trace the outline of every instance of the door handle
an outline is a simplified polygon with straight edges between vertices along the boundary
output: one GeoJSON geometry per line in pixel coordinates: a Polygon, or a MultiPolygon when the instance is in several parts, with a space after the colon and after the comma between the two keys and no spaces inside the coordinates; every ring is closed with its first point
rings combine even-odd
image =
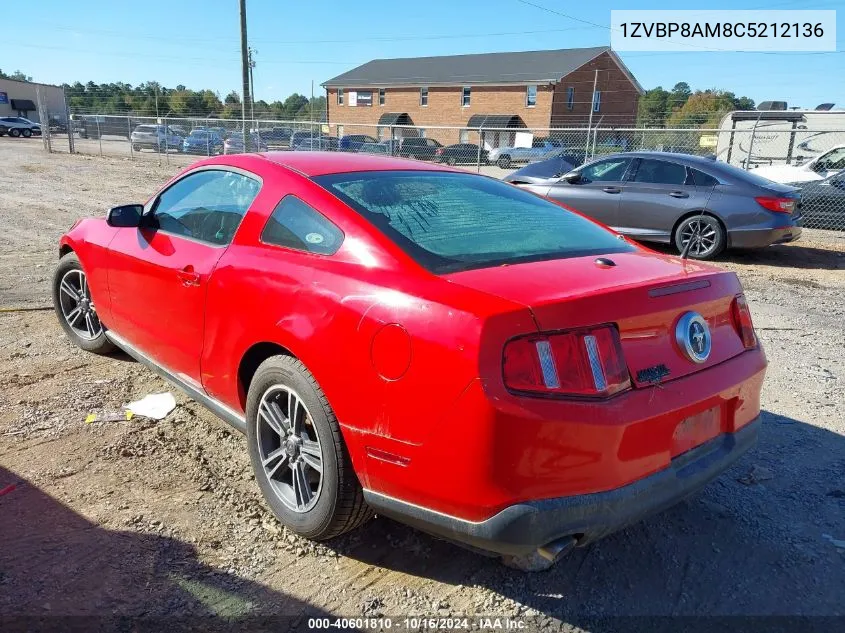
{"type": "Polygon", "coordinates": [[[187,287],[198,286],[200,285],[200,275],[194,271],[193,265],[188,265],[177,272],[177,278],[181,281],[183,286],[187,287]]]}
{"type": "Polygon", "coordinates": [[[603,191],[607,193],[613,194],[620,193],[621,189],[617,187],[608,186],[603,188],[603,191]]]}
{"type": "Polygon", "coordinates": [[[676,198],[688,198],[689,194],[685,192],[679,191],[673,191],[669,193],[670,196],[676,198]]]}

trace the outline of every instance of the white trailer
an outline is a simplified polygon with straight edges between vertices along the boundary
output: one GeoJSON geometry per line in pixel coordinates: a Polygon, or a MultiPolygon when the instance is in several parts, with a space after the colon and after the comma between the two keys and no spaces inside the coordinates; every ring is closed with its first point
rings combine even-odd
{"type": "Polygon", "coordinates": [[[716,154],[719,159],[737,166],[748,168],[764,165],[794,165],[818,157],[833,147],[845,144],[845,111],[791,110],[763,111],[732,111],[724,116],[720,124],[716,154]]]}

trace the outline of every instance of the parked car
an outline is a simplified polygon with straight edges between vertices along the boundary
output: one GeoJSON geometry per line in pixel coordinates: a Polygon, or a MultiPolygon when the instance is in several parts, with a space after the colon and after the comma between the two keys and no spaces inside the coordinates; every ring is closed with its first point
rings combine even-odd
{"type": "Polygon", "coordinates": [[[268,130],[260,130],[259,133],[263,141],[272,146],[289,146],[292,133],[293,135],[293,130],[288,127],[275,127],[268,130]]]}
{"type": "Polygon", "coordinates": [[[811,181],[797,184],[801,193],[800,209],[804,219],[804,226],[814,228],[845,231],[845,169],[819,181],[811,181]]]}
{"type": "Polygon", "coordinates": [[[402,139],[399,148],[398,155],[402,157],[414,159],[432,161],[436,159],[436,149],[443,147],[441,143],[435,139],[420,137],[408,137],[402,139]]]}
{"type": "Polygon", "coordinates": [[[164,152],[172,150],[178,152],[182,151],[184,138],[175,133],[172,129],[163,125],[139,125],[133,131],[130,138],[133,150],[139,152],[145,148],[160,152],[164,152]]]}
{"type": "Polygon", "coordinates": [[[56,314],[69,340],[88,352],[107,353],[116,347],[143,362],[244,433],[256,480],[269,508],[288,529],[309,539],[326,540],[363,524],[374,512],[505,557],[510,564],[525,568],[546,567],[562,555],[687,497],[723,472],[755,443],[760,427],[760,393],[767,363],[736,274],[647,250],[560,206],[494,179],[403,159],[337,153],[314,155],[287,153],[216,157],[171,179],[148,203],[114,207],[105,218],[82,218],[61,239],[52,288],[56,314]]]}
{"type": "Polygon", "coordinates": [[[555,139],[541,138],[537,138],[532,141],[531,147],[505,147],[492,149],[489,153],[489,161],[504,169],[508,169],[512,163],[526,163],[541,160],[548,157],[555,152],[562,148],[562,143],[555,139]]]}
{"type": "Polygon", "coordinates": [[[130,118],[105,116],[99,115],[83,115],[73,120],[73,128],[80,138],[93,139],[97,139],[106,136],[115,136],[130,139],[132,130],[136,129],[141,123],[130,118]]]}
{"type": "Polygon", "coordinates": [[[218,133],[210,130],[200,129],[195,129],[183,140],[182,147],[182,151],[187,154],[200,154],[210,156],[223,153],[224,149],[224,142],[218,133]]]}
{"type": "Polygon", "coordinates": [[[184,126],[178,125],[170,125],[170,130],[174,133],[184,138],[188,136],[189,132],[184,126]]]}
{"type": "Polygon", "coordinates": [[[307,139],[309,141],[313,139],[320,138],[321,134],[319,132],[311,130],[300,130],[292,133],[290,137],[289,144],[290,148],[295,148],[303,141],[307,139]]]}
{"type": "Polygon", "coordinates": [[[750,170],[757,175],[779,183],[790,184],[822,180],[836,173],[845,168],[845,145],[837,145],[816,157],[795,165],[768,165],[754,168],[750,170]]]}
{"type": "Polygon", "coordinates": [[[347,135],[340,138],[339,147],[339,151],[350,152],[358,152],[364,143],[378,143],[378,140],[369,135],[357,134],[347,135]]]}
{"type": "Polygon", "coordinates": [[[389,144],[378,142],[376,143],[363,143],[358,150],[359,153],[377,154],[379,155],[390,156],[391,153],[389,144]]]}
{"type": "Polygon", "coordinates": [[[302,139],[293,149],[296,151],[337,151],[339,139],[336,137],[328,136],[302,139]]]}
{"type": "Polygon", "coordinates": [[[435,149],[435,160],[441,163],[445,163],[450,165],[461,164],[480,164],[484,165],[488,163],[488,151],[483,148],[479,150],[479,145],[468,143],[461,143],[435,149]]]}
{"type": "MultiPolygon", "coordinates": [[[[236,154],[244,152],[244,142],[242,134],[234,133],[224,141],[224,154],[236,154]]],[[[250,152],[262,152],[268,150],[268,146],[258,135],[253,134],[251,138],[251,143],[250,152]]]]}
{"type": "Polygon", "coordinates": [[[26,138],[41,134],[41,125],[23,117],[9,117],[0,117],[0,123],[7,127],[9,136],[16,137],[22,136],[26,138]]]}
{"type": "Polygon", "coordinates": [[[753,248],[794,241],[800,237],[802,221],[798,191],[793,187],[778,184],[723,162],[697,156],[656,152],[633,152],[603,157],[560,176],[558,158],[527,166],[533,181],[524,178],[521,169],[507,176],[505,180],[566,205],[636,240],[672,244],[681,253],[691,240],[687,253],[690,258],[711,259],[727,248],[753,248]],[[547,165],[549,178],[543,183],[537,169],[547,165]]]}

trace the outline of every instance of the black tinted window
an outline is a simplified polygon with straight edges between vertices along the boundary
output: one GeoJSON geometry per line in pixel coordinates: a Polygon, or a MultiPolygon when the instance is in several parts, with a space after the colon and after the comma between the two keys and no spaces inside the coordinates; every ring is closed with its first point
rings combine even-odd
{"type": "Polygon", "coordinates": [[[693,182],[696,186],[700,186],[711,187],[719,184],[719,180],[715,178],[698,170],[694,169],[690,169],[691,174],[693,182]]]}
{"type": "Polygon", "coordinates": [[[646,159],[642,159],[633,179],[634,182],[659,184],[678,185],[683,185],[686,181],[686,170],[685,166],[675,163],[664,161],[646,159]]]}
{"type": "Polygon", "coordinates": [[[334,254],[339,248],[343,240],[343,232],[321,214],[293,195],[288,195],[280,201],[264,228],[261,235],[262,242],[298,250],[325,255],[334,254]]]}
{"type": "Polygon", "coordinates": [[[156,228],[166,232],[218,245],[229,244],[243,217],[257,195],[261,185],[259,181],[238,173],[220,170],[203,170],[183,177],[160,195],[153,211],[156,228]]]}
{"type": "Polygon", "coordinates": [[[631,161],[629,158],[615,158],[595,163],[585,167],[581,170],[580,174],[583,180],[590,182],[617,181],[621,181],[631,161]]]}
{"type": "Polygon", "coordinates": [[[633,247],[591,222],[531,193],[497,180],[474,175],[418,171],[345,173],[319,176],[313,179],[347,203],[423,266],[435,273],[441,273],[529,261],[632,251],[633,247]]]}

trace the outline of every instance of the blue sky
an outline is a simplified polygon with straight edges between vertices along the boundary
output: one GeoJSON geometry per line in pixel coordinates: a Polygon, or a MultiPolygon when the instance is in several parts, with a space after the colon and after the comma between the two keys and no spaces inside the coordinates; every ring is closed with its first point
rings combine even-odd
{"type": "MultiPolygon", "coordinates": [[[[545,49],[608,45],[610,32],[512,0],[431,0],[408,2],[378,0],[298,2],[248,0],[248,26],[251,45],[257,50],[255,77],[256,99],[282,99],[294,91],[309,95],[313,79],[316,94],[321,94],[319,83],[373,58],[545,49]]],[[[6,73],[18,69],[45,83],[82,81],[138,83],[154,79],[171,88],[180,83],[194,89],[211,88],[224,94],[240,86],[240,48],[237,0],[146,0],[142,3],[121,3],[103,0],[42,0],[29,9],[32,20],[18,21],[4,32],[0,66],[6,73]]],[[[682,8],[733,9],[837,9],[837,53],[819,54],[786,53],[778,54],[692,52],[619,54],[645,88],[670,87],[679,81],[687,81],[694,89],[716,87],[761,100],[785,99],[792,105],[811,107],[830,100],[845,108],[845,0],[711,0],[682,8]]],[[[666,2],[626,0],[583,2],[556,0],[530,1],[589,22],[609,24],[610,9],[665,9],[666,2]]]]}

